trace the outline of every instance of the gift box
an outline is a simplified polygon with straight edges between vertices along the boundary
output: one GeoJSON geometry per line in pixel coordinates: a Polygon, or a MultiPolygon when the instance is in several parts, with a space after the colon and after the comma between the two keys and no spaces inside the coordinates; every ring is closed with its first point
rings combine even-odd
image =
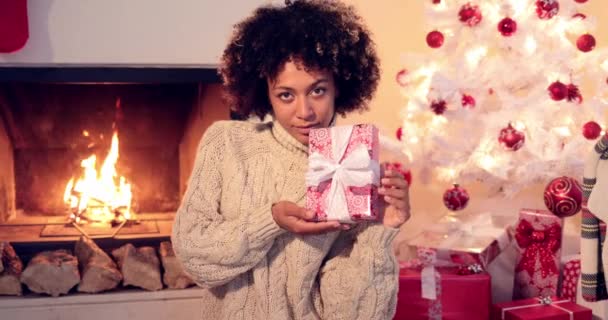
{"type": "Polygon", "coordinates": [[[581,263],[579,254],[568,258],[564,258],[562,267],[561,272],[561,276],[559,290],[559,297],[562,299],[567,299],[573,302],[576,302],[577,289],[577,285],[581,272],[581,263]]]}
{"type": "Polygon", "coordinates": [[[378,128],[368,124],[360,124],[352,126],[339,126],[311,130],[309,136],[309,166],[306,176],[307,191],[306,200],[306,208],[314,212],[316,221],[335,220],[345,223],[351,223],[361,220],[376,220],[378,216],[378,189],[380,178],[380,166],[378,162],[379,150],[378,128]]]}
{"type": "Polygon", "coordinates": [[[404,268],[400,269],[397,308],[394,319],[405,319],[409,320],[426,319],[437,320],[441,319],[458,320],[488,320],[491,301],[490,296],[491,276],[484,272],[477,274],[462,274],[460,267],[436,267],[433,276],[436,282],[435,299],[428,299],[423,297],[423,268],[404,268]]]}
{"type": "Polygon", "coordinates": [[[522,209],[519,214],[519,219],[516,227],[515,238],[519,252],[516,261],[513,299],[522,299],[543,296],[556,296],[557,292],[561,254],[562,219],[547,211],[542,210],[522,209]]]}
{"type": "Polygon", "coordinates": [[[434,223],[429,225],[420,233],[408,241],[409,247],[413,249],[425,247],[434,249],[437,253],[437,259],[443,261],[449,261],[455,264],[480,264],[492,277],[492,302],[511,301],[513,293],[514,265],[516,254],[513,244],[509,221],[496,222],[491,212],[479,212],[481,213],[462,214],[457,217],[444,217],[434,223]]]}
{"type": "Polygon", "coordinates": [[[560,300],[556,297],[550,298],[532,298],[496,304],[492,306],[492,320],[592,320],[592,315],[591,309],[578,305],[568,300],[560,300]]]}

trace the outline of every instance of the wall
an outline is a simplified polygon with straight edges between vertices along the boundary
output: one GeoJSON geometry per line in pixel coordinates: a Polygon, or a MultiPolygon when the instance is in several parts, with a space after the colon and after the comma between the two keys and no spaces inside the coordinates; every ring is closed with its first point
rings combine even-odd
{"type": "Polygon", "coordinates": [[[225,0],[221,2],[205,0],[180,0],[176,1],[154,0],[28,0],[28,12],[30,37],[24,48],[12,54],[0,54],[0,64],[80,64],[158,64],[215,65],[225,43],[231,32],[232,25],[264,0],[225,0]]]}

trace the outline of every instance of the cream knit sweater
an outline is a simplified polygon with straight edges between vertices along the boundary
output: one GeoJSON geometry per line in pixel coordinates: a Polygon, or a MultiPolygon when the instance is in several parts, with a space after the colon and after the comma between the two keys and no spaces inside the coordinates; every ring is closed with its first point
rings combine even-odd
{"type": "Polygon", "coordinates": [[[204,290],[202,319],[281,319],[392,319],[396,306],[398,278],[398,268],[390,245],[398,231],[379,224],[362,224],[346,232],[333,232],[320,235],[300,236],[285,231],[276,224],[271,215],[271,205],[281,200],[291,201],[303,206],[305,202],[305,173],[307,166],[307,147],[288,134],[278,123],[261,123],[221,121],[210,126],[201,141],[190,182],[174,224],[172,239],[175,250],[185,269],[204,290]]]}

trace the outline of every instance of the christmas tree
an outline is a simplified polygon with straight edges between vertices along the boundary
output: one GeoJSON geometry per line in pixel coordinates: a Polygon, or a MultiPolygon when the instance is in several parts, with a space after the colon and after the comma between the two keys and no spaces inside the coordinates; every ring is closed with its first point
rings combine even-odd
{"type": "Polygon", "coordinates": [[[407,102],[402,109],[403,124],[397,134],[402,142],[403,151],[410,157],[412,165],[423,178],[433,176],[447,183],[457,182],[463,185],[472,181],[480,181],[491,190],[499,190],[508,197],[533,184],[546,183],[554,178],[565,175],[580,179],[585,157],[604,132],[605,110],[608,105],[608,53],[595,47],[595,40],[592,34],[595,25],[594,18],[578,12],[587,0],[480,0],[476,1],[444,0],[426,0],[426,17],[430,23],[426,42],[433,51],[425,56],[404,56],[404,69],[397,74],[397,81],[407,102]]]}

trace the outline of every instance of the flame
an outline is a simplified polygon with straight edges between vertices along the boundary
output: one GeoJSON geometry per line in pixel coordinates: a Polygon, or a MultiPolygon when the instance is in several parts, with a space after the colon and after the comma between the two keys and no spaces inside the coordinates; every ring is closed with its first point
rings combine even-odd
{"type": "Polygon", "coordinates": [[[119,141],[117,133],[114,131],[110,150],[98,173],[96,167],[97,160],[94,154],[81,161],[81,166],[84,170],[83,175],[78,180],[72,179],[67,183],[64,194],[64,202],[70,207],[72,211],[79,213],[87,212],[93,220],[99,220],[106,221],[114,219],[115,215],[114,211],[120,209],[123,216],[126,220],[130,218],[130,210],[132,195],[131,186],[123,176],[119,176],[115,166],[119,157],[119,141]]]}

